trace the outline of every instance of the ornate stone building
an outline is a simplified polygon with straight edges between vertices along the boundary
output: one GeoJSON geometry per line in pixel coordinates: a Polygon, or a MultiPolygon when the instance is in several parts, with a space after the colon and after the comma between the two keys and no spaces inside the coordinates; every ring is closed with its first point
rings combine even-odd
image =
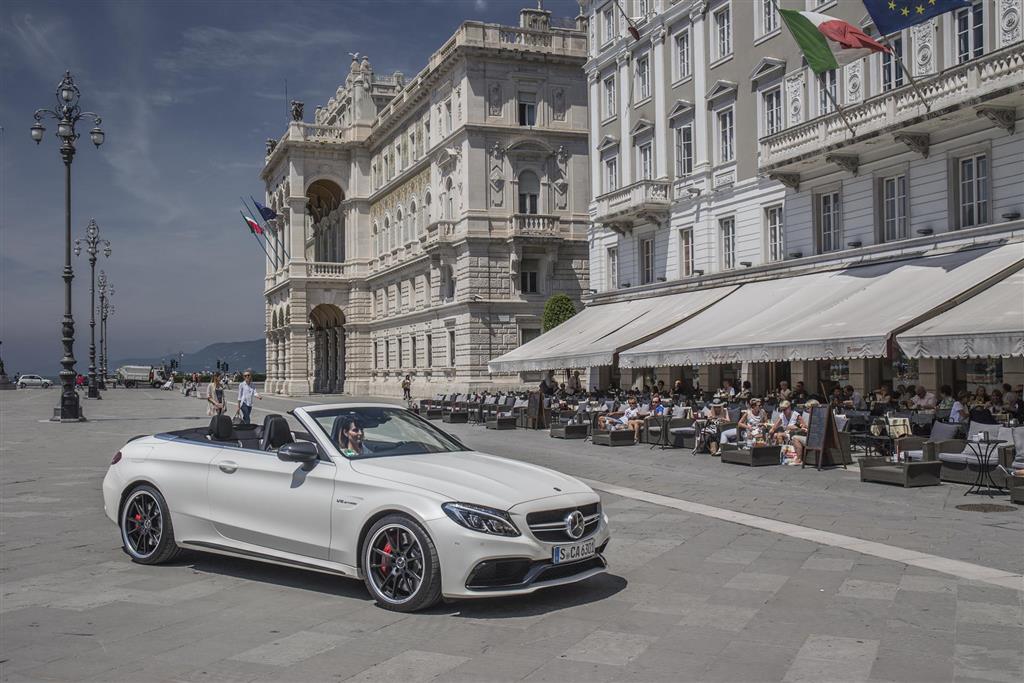
{"type": "Polygon", "coordinates": [[[589,180],[587,96],[583,67],[588,43],[581,26],[553,27],[547,10],[523,9],[518,27],[465,21],[414,77],[375,74],[367,56],[353,55],[345,82],[306,124],[302,104],[293,102],[292,122],[280,140],[268,140],[263,178],[268,205],[279,213],[279,240],[266,267],[267,391],[287,394],[332,393],[392,395],[400,393],[400,378],[412,374],[416,395],[521,383],[520,374],[489,374],[486,361],[540,334],[543,303],[553,293],[564,292],[576,301],[589,286],[587,255],[589,180]]]}

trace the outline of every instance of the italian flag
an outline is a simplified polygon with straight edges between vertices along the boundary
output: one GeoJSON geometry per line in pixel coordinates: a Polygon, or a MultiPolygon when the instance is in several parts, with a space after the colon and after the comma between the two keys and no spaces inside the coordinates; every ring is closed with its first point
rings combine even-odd
{"type": "Polygon", "coordinates": [[[259,223],[252,218],[248,216],[244,216],[245,221],[247,224],[252,234],[257,235],[262,235],[263,231],[259,223]]]}
{"type": "Polygon", "coordinates": [[[778,11],[806,58],[808,64],[816,74],[829,71],[857,60],[873,52],[890,52],[888,48],[870,37],[858,28],[849,23],[828,15],[806,11],[779,9],[778,11]]]}

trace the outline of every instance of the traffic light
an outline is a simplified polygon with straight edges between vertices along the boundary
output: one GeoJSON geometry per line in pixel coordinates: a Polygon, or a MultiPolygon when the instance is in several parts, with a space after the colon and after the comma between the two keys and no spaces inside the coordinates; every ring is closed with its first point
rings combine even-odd
{"type": "Polygon", "coordinates": [[[226,373],[228,371],[229,367],[230,366],[226,363],[224,363],[223,365],[223,369],[226,373]]]}
{"type": "Polygon", "coordinates": [[[222,365],[220,360],[218,359],[217,358],[216,364],[216,368],[218,371],[222,369],[221,366],[222,365]]]}

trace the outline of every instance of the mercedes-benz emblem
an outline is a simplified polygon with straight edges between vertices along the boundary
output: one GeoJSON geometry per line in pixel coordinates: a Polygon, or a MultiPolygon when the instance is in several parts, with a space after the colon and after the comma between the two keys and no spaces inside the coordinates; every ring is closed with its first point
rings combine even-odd
{"type": "Polygon", "coordinates": [[[583,514],[578,510],[574,510],[565,516],[565,529],[568,536],[573,539],[578,539],[583,536],[585,529],[585,522],[583,514]]]}

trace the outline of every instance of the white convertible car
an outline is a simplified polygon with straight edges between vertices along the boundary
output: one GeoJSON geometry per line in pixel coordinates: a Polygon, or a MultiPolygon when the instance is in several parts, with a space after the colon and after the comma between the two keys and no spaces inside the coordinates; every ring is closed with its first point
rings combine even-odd
{"type": "Polygon", "coordinates": [[[391,405],[366,403],[307,406],[290,411],[306,432],[294,432],[283,415],[268,415],[260,427],[233,427],[228,416],[213,417],[210,426],[134,438],[115,455],[103,483],[105,513],[119,526],[125,552],[136,562],[154,564],[169,561],[182,548],[232,555],[362,579],[380,606],[401,612],[429,608],[441,598],[515,595],[585,579],[606,570],[603,554],[609,540],[608,521],[595,491],[576,479],[545,468],[475,452],[409,410],[391,405]]]}

